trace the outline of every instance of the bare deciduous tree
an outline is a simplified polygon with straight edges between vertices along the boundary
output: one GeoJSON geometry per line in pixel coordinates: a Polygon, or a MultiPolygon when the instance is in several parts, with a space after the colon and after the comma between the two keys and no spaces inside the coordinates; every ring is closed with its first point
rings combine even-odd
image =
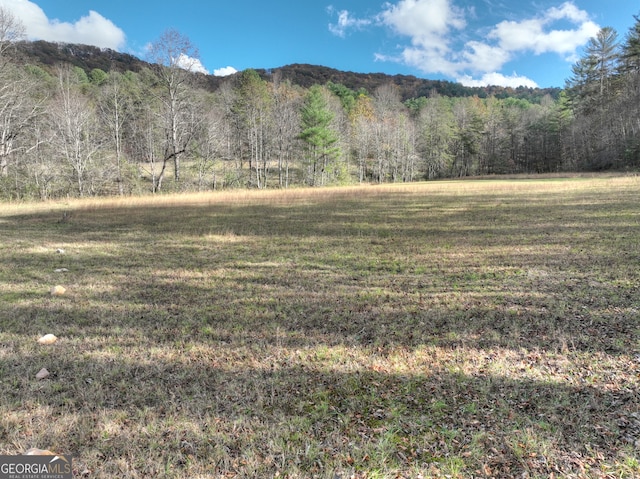
{"type": "Polygon", "coordinates": [[[274,78],[273,87],[273,105],[271,126],[273,139],[272,143],[278,167],[278,187],[288,187],[290,180],[290,169],[294,155],[300,119],[299,113],[302,99],[300,94],[287,82],[283,82],[278,78],[274,78]]]}
{"type": "Polygon", "coordinates": [[[83,197],[87,192],[86,172],[102,146],[99,138],[95,111],[87,98],[83,96],[77,87],[77,78],[69,65],[58,68],[58,90],[56,99],[51,110],[52,120],[56,129],[53,142],[59,155],[64,159],[71,168],[76,185],[78,194],[83,197]]]}
{"type": "Polygon", "coordinates": [[[14,47],[15,42],[25,39],[26,31],[24,24],[18,19],[14,15],[7,7],[0,6],[0,69],[3,69],[11,59],[10,50],[14,47]]]}
{"type": "Polygon", "coordinates": [[[166,138],[161,172],[154,187],[155,190],[160,190],[168,161],[173,161],[175,181],[179,181],[181,173],[180,166],[181,157],[187,150],[189,142],[193,134],[192,123],[192,113],[189,103],[189,83],[192,77],[191,73],[197,70],[199,63],[197,49],[186,36],[173,29],[168,29],[151,46],[148,57],[151,62],[155,64],[161,87],[160,99],[164,108],[160,114],[166,138]]]}
{"type": "Polygon", "coordinates": [[[32,102],[29,91],[33,85],[11,61],[9,53],[15,42],[24,38],[25,26],[15,17],[11,11],[4,7],[0,7],[0,176],[8,176],[9,157],[18,149],[17,140],[24,127],[31,121],[37,110],[37,105],[32,102]]]}
{"type": "Polygon", "coordinates": [[[120,195],[124,195],[123,168],[123,140],[124,130],[130,118],[131,113],[130,100],[123,75],[117,72],[111,72],[107,78],[101,92],[99,99],[99,114],[101,122],[107,126],[109,130],[109,136],[112,142],[115,159],[116,173],[116,181],[118,185],[118,191],[120,195]]]}

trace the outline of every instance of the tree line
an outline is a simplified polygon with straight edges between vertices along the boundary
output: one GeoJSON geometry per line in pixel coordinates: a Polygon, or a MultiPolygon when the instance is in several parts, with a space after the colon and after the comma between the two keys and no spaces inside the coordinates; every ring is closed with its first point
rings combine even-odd
{"type": "Polygon", "coordinates": [[[446,97],[435,93],[403,101],[394,84],[382,85],[373,91],[354,90],[338,83],[301,87],[284,80],[277,72],[265,79],[253,69],[232,76],[212,92],[197,86],[191,72],[199,53],[186,36],[169,29],[149,49],[149,67],[136,72],[94,69],[88,73],[65,62],[49,69],[19,61],[14,53],[16,41],[24,37],[24,28],[9,11],[0,7],[0,199],[50,198],[171,191],[195,191],[242,187],[261,188],[328,185],[361,182],[408,182],[417,180],[497,174],[563,172],[609,169],[637,169],[640,163],[640,18],[621,41],[613,28],[604,28],[589,42],[558,99],[547,95],[536,101],[513,98],[446,97]]]}

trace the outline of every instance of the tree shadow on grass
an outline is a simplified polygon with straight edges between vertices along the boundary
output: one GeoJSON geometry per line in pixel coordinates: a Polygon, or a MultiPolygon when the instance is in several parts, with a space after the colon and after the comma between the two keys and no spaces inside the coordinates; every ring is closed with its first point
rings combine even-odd
{"type": "Polygon", "coordinates": [[[388,348],[399,347],[413,349],[428,345],[454,348],[536,350],[552,353],[579,352],[631,356],[638,353],[637,332],[640,326],[631,285],[611,289],[605,285],[591,287],[587,300],[573,299],[569,290],[565,296],[533,288],[528,292],[526,281],[521,287],[502,290],[497,283],[482,290],[465,291],[460,285],[454,293],[429,286],[407,288],[401,281],[415,281],[413,277],[397,277],[395,285],[376,284],[377,279],[363,279],[284,267],[254,266],[244,272],[218,275],[214,279],[167,270],[128,275],[111,267],[105,274],[113,278],[109,284],[87,288],[96,278],[91,274],[50,275],[69,289],[64,297],[51,297],[44,283],[39,291],[33,291],[33,286],[14,284],[11,292],[2,294],[8,300],[2,308],[4,332],[18,334],[43,334],[51,329],[74,335],[85,327],[88,335],[95,326],[104,332],[114,327],[136,329],[162,343],[173,334],[197,336],[215,328],[247,332],[282,329],[290,338],[321,337],[331,345],[342,344],[388,348]]]}
{"type": "Polygon", "coordinates": [[[458,469],[459,477],[502,477],[572,475],[595,477],[633,457],[633,442],[640,430],[636,412],[640,404],[639,392],[632,387],[616,389],[513,377],[491,373],[467,374],[437,367],[403,374],[380,371],[357,364],[331,363],[313,349],[302,350],[274,349],[279,340],[273,337],[249,350],[234,348],[234,338],[227,344],[202,344],[182,350],[143,344],[135,354],[125,343],[78,351],[76,341],[63,342],[32,354],[4,350],[0,363],[5,383],[13,383],[0,398],[2,453],[17,453],[16,446],[52,445],[73,456],[92,471],[91,477],[193,477],[197,475],[274,477],[277,473],[299,477],[332,477],[357,471],[364,475],[426,472],[446,474],[458,469]],[[53,376],[39,383],[30,378],[45,362],[53,376]],[[254,367],[245,367],[240,354],[254,353],[254,367]],[[235,355],[238,362],[224,362],[235,355]]]}
{"type": "Polygon", "coordinates": [[[0,441],[8,454],[32,446],[53,444],[80,457],[100,477],[189,477],[225,474],[271,477],[284,468],[294,477],[348,475],[354,472],[426,471],[435,476],[448,475],[497,477],[567,475],[599,476],[598,470],[615,464],[632,468],[638,409],[637,372],[638,293],[634,263],[639,245],[629,241],[636,231],[622,215],[603,220],[586,205],[557,205],[543,212],[538,204],[478,209],[472,206],[435,215],[420,209],[372,213],[358,201],[344,202],[342,212],[324,205],[163,208],[79,212],[66,224],[49,215],[7,219],[2,235],[11,266],[1,270],[12,292],[1,306],[0,366],[4,380],[0,441]],[[68,246],[68,295],[57,299],[48,296],[53,267],[66,266],[53,252],[56,245],[68,246]],[[64,339],[52,349],[36,349],[35,338],[52,331],[64,339]],[[52,370],[52,379],[39,383],[31,378],[44,365],[52,370]],[[401,374],[389,367],[404,358],[413,365],[401,374]],[[478,213],[493,214],[493,226],[488,228],[478,213]]]}
{"type": "Polygon", "coordinates": [[[631,355],[638,352],[637,335],[640,324],[637,284],[621,272],[601,263],[594,273],[586,267],[594,261],[528,250],[515,256],[497,257],[492,250],[460,257],[442,250],[427,262],[411,263],[412,253],[390,252],[385,246],[378,251],[365,243],[336,247],[330,252],[326,244],[299,243],[291,248],[274,245],[271,238],[258,237],[233,241],[208,240],[161,243],[152,247],[141,246],[142,239],[122,239],[117,232],[103,241],[106,245],[116,241],[118,248],[102,248],[100,240],[88,246],[81,234],[73,237],[83,248],[70,248],[66,255],[57,255],[53,249],[12,253],[5,274],[11,284],[5,317],[15,319],[15,332],[23,332],[28,325],[97,322],[107,328],[114,323],[128,328],[156,323],[197,332],[216,324],[250,331],[268,326],[296,333],[329,337],[336,343],[415,348],[424,344],[456,347],[532,349],[554,352],[569,350],[631,355]],[[70,289],[65,298],[48,298],[49,288],[60,281],[70,289]],[[71,268],[67,274],[53,273],[60,266],[71,268]]]}

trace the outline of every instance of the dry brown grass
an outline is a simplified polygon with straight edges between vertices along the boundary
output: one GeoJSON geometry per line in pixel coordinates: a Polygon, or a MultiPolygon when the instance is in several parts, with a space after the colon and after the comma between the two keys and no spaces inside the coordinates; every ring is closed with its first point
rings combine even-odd
{"type": "Polygon", "coordinates": [[[597,178],[459,181],[422,184],[69,201],[64,203],[3,205],[0,214],[0,453],[14,454],[35,446],[72,454],[79,477],[291,477],[361,478],[394,477],[640,477],[640,346],[639,341],[640,179],[597,178]],[[54,333],[60,341],[47,347],[36,342],[44,333],[54,333]],[[68,288],[62,298],[48,295],[54,283],[68,288]],[[47,380],[34,379],[43,366],[52,373],[47,380]]]}

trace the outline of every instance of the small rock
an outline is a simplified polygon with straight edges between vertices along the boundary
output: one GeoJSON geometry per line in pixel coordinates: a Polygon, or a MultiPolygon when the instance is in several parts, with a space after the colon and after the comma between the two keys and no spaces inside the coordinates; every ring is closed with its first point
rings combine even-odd
{"type": "Polygon", "coordinates": [[[61,296],[65,294],[66,290],[63,286],[57,285],[51,288],[51,295],[54,296],[61,296]]]}
{"type": "Polygon", "coordinates": [[[49,371],[45,368],[43,368],[36,374],[36,378],[39,380],[42,380],[46,378],[50,375],[49,371]]]}
{"type": "Polygon", "coordinates": [[[58,268],[53,271],[57,273],[62,273],[70,271],[66,268],[58,268]]]}
{"type": "Polygon", "coordinates": [[[25,452],[24,455],[53,455],[53,456],[57,455],[57,454],[49,450],[45,450],[37,448],[31,448],[25,452]]]}
{"type": "Polygon", "coordinates": [[[38,343],[43,344],[52,344],[56,342],[58,338],[55,335],[51,334],[46,334],[38,339],[38,343]]]}

